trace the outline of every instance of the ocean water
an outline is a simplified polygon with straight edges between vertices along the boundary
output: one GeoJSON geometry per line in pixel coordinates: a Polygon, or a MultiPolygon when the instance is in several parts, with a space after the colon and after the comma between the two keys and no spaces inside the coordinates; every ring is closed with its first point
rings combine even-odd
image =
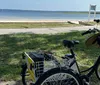
{"type": "MultiPolygon", "coordinates": [[[[83,19],[88,20],[88,13],[69,13],[58,11],[60,12],[56,11],[58,12],[52,11],[35,11],[21,10],[10,10],[0,9],[0,19],[30,19],[34,20],[37,19],[75,19],[75,20],[79,19],[83,19]]],[[[100,14],[96,14],[96,18],[100,18],[100,14]]],[[[93,13],[92,15],[91,13],[91,19],[95,18],[94,17],[93,13]]]]}

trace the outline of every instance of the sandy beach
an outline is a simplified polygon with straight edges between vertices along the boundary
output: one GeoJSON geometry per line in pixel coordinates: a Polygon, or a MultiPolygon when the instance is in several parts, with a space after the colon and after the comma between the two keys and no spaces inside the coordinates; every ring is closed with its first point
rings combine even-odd
{"type": "MultiPolygon", "coordinates": [[[[85,19],[30,19],[18,18],[20,19],[14,18],[16,19],[13,18],[9,19],[11,18],[7,19],[0,19],[0,22],[66,22],[71,21],[75,22],[84,21],[89,21],[85,19]]],[[[94,20],[89,20],[92,21],[94,20]]]]}

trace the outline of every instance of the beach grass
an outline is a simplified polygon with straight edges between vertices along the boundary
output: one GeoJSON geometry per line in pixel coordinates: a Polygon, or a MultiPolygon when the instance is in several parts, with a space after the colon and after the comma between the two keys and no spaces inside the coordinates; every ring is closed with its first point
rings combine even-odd
{"type": "Polygon", "coordinates": [[[71,27],[76,26],[81,26],[79,24],[75,24],[66,22],[1,22],[0,24],[0,28],[45,28],[54,27],[52,28],[57,27],[68,27],[73,26],[71,27]]]}
{"type": "MultiPolygon", "coordinates": [[[[28,51],[46,50],[52,51],[58,60],[59,59],[67,53],[69,53],[68,49],[64,48],[62,42],[64,39],[73,40],[79,40],[80,42],[80,44],[76,45],[74,48],[75,54],[76,52],[77,57],[76,57],[81,69],[86,68],[93,65],[94,62],[99,55],[100,53],[100,49],[92,47],[86,47],[84,43],[85,43],[86,37],[81,35],[81,32],[77,31],[76,32],[64,33],[51,35],[43,34],[39,34],[25,33],[4,35],[0,35],[0,80],[6,81],[11,80],[17,80],[15,81],[21,80],[20,74],[21,70],[21,66],[22,56],[21,56],[23,52],[28,51]]],[[[90,85],[94,85],[94,83],[96,82],[100,83],[94,75],[92,79],[92,84],[90,85]]],[[[95,85],[99,85],[100,84],[95,84],[95,85]]]]}

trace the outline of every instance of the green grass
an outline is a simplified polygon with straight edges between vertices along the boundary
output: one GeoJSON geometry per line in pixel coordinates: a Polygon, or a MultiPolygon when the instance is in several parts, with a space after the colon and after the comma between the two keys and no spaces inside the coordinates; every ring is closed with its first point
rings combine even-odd
{"type": "MultiPolygon", "coordinates": [[[[93,65],[93,63],[96,59],[100,53],[100,49],[92,47],[89,47],[87,48],[84,43],[86,39],[86,36],[82,36],[81,34],[82,33],[77,31],[77,32],[64,33],[52,35],[42,34],[30,34],[32,33],[28,34],[29,33],[23,34],[24,33],[18,34],[1,35],[0,36],[0,80],[20,80],[20,73],[21,69],[20,67],[22,58],[21,56],[22,52],[27,51],[32,51],[41,50],[39,49],[44,50],[49,50],[55,52],[55,56],[56,54],[57,58],[59,58],[63,56],[67,53],[69,53],[68,49],[65,49],[62,44],[62,40],[66,39],[73,40],[79,40],[80,42],[80,44],[74,47],[75,53],[77,54],[77,58],[78,62],[81,66],[81,69],[83,69],[83,65],[86,65],[88,67],[92,65],[93,65]]],[[[93,82],[98,82],[95,76],[95,81],[93,78],[93,82]]],[[[86,68],[85,66],[84,68],[86,68]]]]}
{"type": "Polygon", "coordinates": [[[55,27],[65,27],[76,26],[80,26],[80,25],[68,23],[66,22],[3,22],[5,23],[0,23],[0,28],[42,28],[55,27]]]}
{"type": "Polygon", "coordinates": [[[96,24],[96,23],[92,21],[90,22],[81,22],[80,20],[79,24],[75,24],[70,22],[65,21],[67,22],[0,22],[0,28],[45,28],[54,27],[52,28],[59,27],[69,27],[80,26],[84,25],[82,26],[91,26],[96,24]]]}

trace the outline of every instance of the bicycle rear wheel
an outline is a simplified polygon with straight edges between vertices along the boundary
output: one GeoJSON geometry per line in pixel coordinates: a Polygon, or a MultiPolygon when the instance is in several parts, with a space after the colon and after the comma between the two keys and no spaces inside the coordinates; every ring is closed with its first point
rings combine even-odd
{"type": "Polygon", "coordinates": [[[100,64],[99,64],[96,69],[95,71],[96,73],[97,78],[100,80],[100,64]]]}
{"type": "Polygon", "coordinates": [[[25,85],[33,85],[32,81],[30,80],[29,79],[29,74],[27,74],[27,64],[26,63],[22,65],[21,75],[22,79],[22,84],[25,85]]]}
{"type": "Polygon", "coordinates": [[[63,68],[55,68],[53,69],[52,69],[46,72],[41,76],[40,77],[35,84],[36,85],[83,85],[82,81],[78,74],[74,73],[71,69],[67,69],[67,70],[63,68]]]}

